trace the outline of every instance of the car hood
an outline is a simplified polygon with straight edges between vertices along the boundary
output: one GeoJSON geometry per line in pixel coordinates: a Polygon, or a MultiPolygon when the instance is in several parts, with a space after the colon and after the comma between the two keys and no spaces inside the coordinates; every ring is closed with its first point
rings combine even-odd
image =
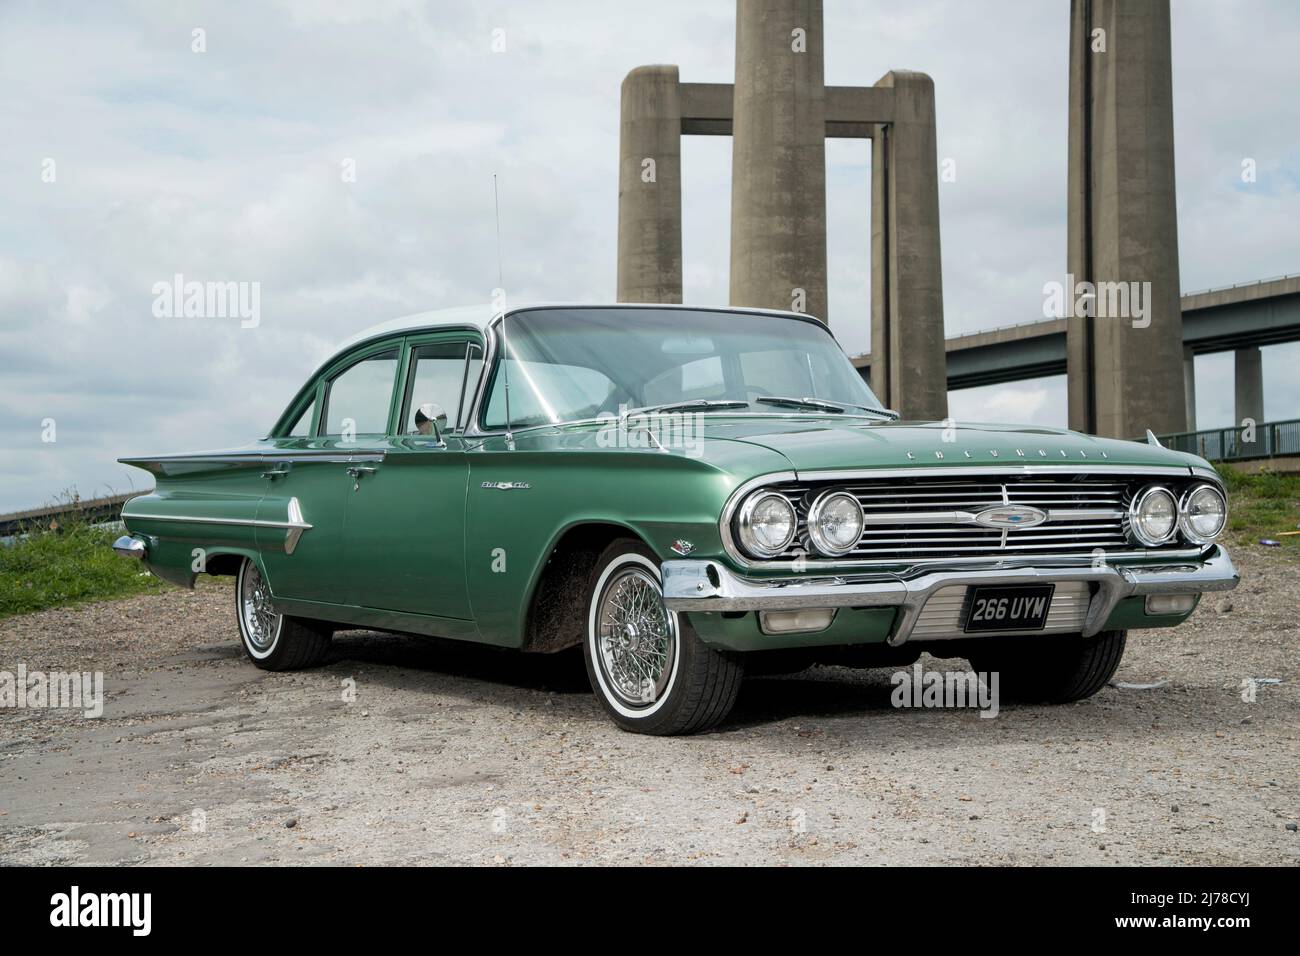
{"type": "Polygon", "coordinates": [[[760,446],[782,455],[797,473],[846,469],[934,466],[945,467],[1045,464],[1188,467],[1202,462],[1192,456],[1142,442],[1101,438],[1063,429],[995,424],[965,424],[945,426],[942,422],[877,422],[858,419],[839,421],[820,419],[710,418],[705,428],[710,439],[735,441],[760,446]]]}

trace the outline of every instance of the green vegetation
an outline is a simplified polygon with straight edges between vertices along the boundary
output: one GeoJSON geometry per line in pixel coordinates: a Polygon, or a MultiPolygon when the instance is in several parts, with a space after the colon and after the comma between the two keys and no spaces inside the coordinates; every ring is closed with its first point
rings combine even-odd
{"type": "Polygon", "coordinates": [[[161,589],[164,585],[137,562],[120,558],[111,549],[112,542],[122,532],[106,527],[72,523],[56,531],[37,531],[17,539],[9,546],[0,546],[0,618],[85,601],[119,597],[161,589]]]}
{"type": "Polygon", "coordinates": [[[1221,464],[1216,466],[1229,492],[1229,519],[1226,540],[1228,544],[1254,544],[1265,538],[1278,540],[1284,549],[1300,554],[1300,534],[1283,536],[1283,532],[1300,530],[1300,476],[1267,472],[1248,474],[1230,465],[1221,464]]]}

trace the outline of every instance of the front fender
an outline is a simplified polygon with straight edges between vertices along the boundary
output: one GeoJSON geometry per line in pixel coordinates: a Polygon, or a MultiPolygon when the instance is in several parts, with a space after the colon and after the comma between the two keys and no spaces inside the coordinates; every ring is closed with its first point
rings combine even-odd
{"type": "Polygon", "coordinates": [[[484,641],[511,647],[522,647],[529,606],[551,553],[566,533],[581,525],[613,525],[644,541],[660,560],[683,556],[672,547],[678,541],[694,555],[721,556],[722,547],[718,523],[724,501],[744,479],[699,459],[631,452],[590,453],[502,451],[472,452],[466,503],[466,574],[473,615],[484,641]]]}

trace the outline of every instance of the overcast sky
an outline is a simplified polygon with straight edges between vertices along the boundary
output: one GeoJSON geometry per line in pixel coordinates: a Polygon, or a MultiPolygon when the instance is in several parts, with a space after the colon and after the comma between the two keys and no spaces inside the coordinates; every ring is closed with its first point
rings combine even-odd
{"type": "MultiPolygon", "coordinates": [[[[361,328],[412,311],[485,301],[498,282],[491,177],[499,174],[505,284],[515,300],[610,300],[614,297],[619,82],[635,65],[676,62],[685,81],[731,82],[734,62],[734,5],[728,0],[567,0],[471,3],[392,0],[252,2],[63,3],[4,0],[0,15],[0,495],[0,512],[40,504],[75,486],[84,498],[149,482],[146,475],[113,463],[119,455],[225,447],[262,436],[303,380],[339,341],[361,328]],[[174,277],[260,283],[260,325],[241,329],[238,319],[165,319],[153,315],[154,285],[174,277]],[[207,50],[192,50],[200,28],[207,50]]],[[[826,83],[869,86],[892,67],[922,70],[935,77],[940,159],[954,159],[957,178],[941,186],[944,309],[948,335],[1040,318],[1043,282],[1064,272],[1068,0],[826,1],[826,83]]],[[[1300,271],[1300,6],[1291,1],[1176,0],[1172,17],[1181,275],[1184,292],[1300,271]],[[1241,183],[1242,159],[1256,160],[1257,182],[1241,183]]],[[[836,139],[827,145],[831,324],[851,354],[869,342],[869,144],[836,139]]],[[[683,142],[685,299],[720,305],[727,301],[730,139],[687,138],[683,142]]],[[[956,417],[1065,424],[1064,377],[952,394],[956,417]]],[[[1266,418],[1300,418],[1300,343],[1265,349],[1266,418]]],[[[1197,359],[1199,427],[1231,424],[1232,362],[1230,353],[1197,359]]]]}

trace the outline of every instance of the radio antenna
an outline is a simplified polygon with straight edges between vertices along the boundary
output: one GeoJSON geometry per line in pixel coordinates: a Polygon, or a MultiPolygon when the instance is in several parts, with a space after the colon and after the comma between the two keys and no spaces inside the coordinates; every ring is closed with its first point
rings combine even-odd
{"type": "Polygon", "coordinates": [[[498,265],[498,292],[501,297],[502,370],[505,394],[506,439],[507,447],[513,448],[512,420],[510,402],[509,361],[509,353],[506,326],[506,318],[507,308],[504,299],[505,295],[501,249],[501,241],[497,174],[493,173],[493,184],[494,211],[498,265]]]}
{"type": "Polygon", "coordinates": [[[499,205],[497,174],[493,173],[494,212],[496,233],[496,241],[498,264],[498,287],[504,291],[503,270],[502,262],[499,205]]]}

